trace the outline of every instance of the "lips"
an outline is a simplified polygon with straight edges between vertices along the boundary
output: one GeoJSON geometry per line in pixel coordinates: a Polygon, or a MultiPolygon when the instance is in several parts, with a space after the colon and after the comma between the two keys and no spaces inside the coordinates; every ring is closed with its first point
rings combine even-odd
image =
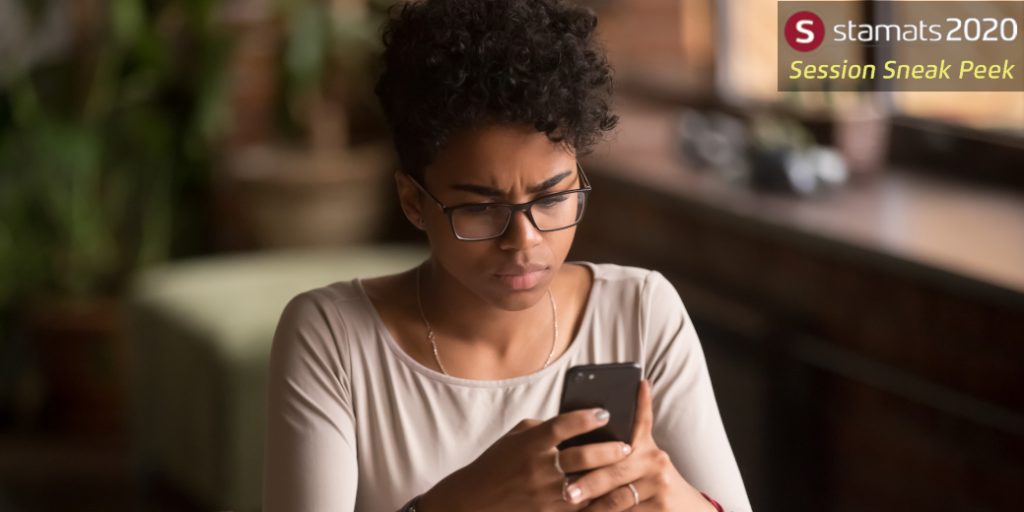
{"type": "Polygon", "coordinates": [[[520,276],[534,272],[547,269],[547,266],[542,264],[526,264],[524,265],[516,265],[505,267],[497,272],[496,275],[503,276],[520,276]]]}
{"type": "Polygon", "coordinates": [[[495,274],[500,282],[506,287],[513,290],[527,290],[532,289],[538,285],[548,268],[546,265],[538,264],[526,264],[524,265],[516,265],[505,267],[495,274]]]}

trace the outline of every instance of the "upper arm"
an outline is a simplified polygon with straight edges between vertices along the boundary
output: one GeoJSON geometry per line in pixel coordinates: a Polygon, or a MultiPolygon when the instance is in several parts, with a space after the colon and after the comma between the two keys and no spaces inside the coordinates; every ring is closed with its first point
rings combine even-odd
{"type": "Polygon", "coordinates": [[[658,446],[669,454],[677,470],[691,485],[716,499],[728,511],[747,511],[751,509],[744,485],[720,416],[704,354],[694,326],[676,289],[660,272],[652,271],[645,280],[642,304],[647,367],[645,371],[651,385],[654,422],[652,434],[658,446]]]}
{"type": "Polygon", "coordinates": [[[289,511],[293,512],[329,510],[342,512],[354,510],[358,473],[351,391],[349,387],[347,342],[337,314],[329,300],[313,291],[301,294],[292,299],[283,311],[275,333],[271,351],[267,395],[267,425],[264,469],[263,512],[289,511]]]}

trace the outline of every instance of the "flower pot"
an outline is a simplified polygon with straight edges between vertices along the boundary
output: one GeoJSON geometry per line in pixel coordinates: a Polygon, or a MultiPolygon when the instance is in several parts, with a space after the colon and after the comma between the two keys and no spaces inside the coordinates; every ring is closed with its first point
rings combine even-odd
{"type": "Polygon", "coordinates": [[[44,396],[40,416],[44,427],[58,430],[91,433],[109,433],[122,431],[125,418],[127,370],[124,340],[119,331],[121,314],[119,302],[111,298],[89,298],[81,299],[54,297],[33,302],[26,315],[27,331],[33,346],[44,389],[44,396]]]}
{"type": "Polygon", "coordinates": [[[395,160],[389,146],[382,143],[351,148],[336,152],[310,152],[282,146],[253,146],[235,150],[228,160],[222,195],[229,203],[228,238],[243,246],[256,247],[298,247],[346,245],[374,240],[381,233],[389,205],[388,196],[395,160]]]}

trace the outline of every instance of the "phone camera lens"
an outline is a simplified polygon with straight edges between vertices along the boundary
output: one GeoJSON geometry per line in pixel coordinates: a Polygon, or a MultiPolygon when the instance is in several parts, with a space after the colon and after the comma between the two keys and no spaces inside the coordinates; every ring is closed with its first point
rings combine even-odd
{"type": "Polygon", "coordinates": [[[595,377],[595,375],[591,373],[591,374],[588,375],[588,379],[591,380],[593,380],[595,377]]]}

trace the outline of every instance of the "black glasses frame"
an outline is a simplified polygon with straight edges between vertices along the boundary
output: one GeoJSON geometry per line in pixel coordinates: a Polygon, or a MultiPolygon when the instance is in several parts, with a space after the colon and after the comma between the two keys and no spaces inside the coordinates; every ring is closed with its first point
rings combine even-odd
{"type": "Polygon", "coordinates": [[[590,183],[583,170],[581,165],[577,160],[576,164],[583,187],[549,194],[537,197],[530,201],[523,203],[463,203],[456,205],[446,206],[432,194],[415,178],[408,174],[409,179],[423,192],[434,201],[448,218],[450,227],[454,236],[459,240],[468,241],[476,241],[489,240],[501,237],[505,234],[516,211],[524,211],[534,228],[542,232],[552,232],[567,229],[578,224],[582,221],[583,215],[586,210],[587,200],[592,189],[590,183]],[[466,238],[459,235],[454,226],[453,212],[462,208],[478,207],[487,206],[491,207],[500,206],[509,208],[510,212],[505,225],[498,234],[489,237],[479,238],[466,238]],[[558,196],[581,192],[584,194],[583,207],[578,220],[572,224],[557,229],[541,229],[537,224],[532,213],[532,206],[537,203],[558,196]]]}

